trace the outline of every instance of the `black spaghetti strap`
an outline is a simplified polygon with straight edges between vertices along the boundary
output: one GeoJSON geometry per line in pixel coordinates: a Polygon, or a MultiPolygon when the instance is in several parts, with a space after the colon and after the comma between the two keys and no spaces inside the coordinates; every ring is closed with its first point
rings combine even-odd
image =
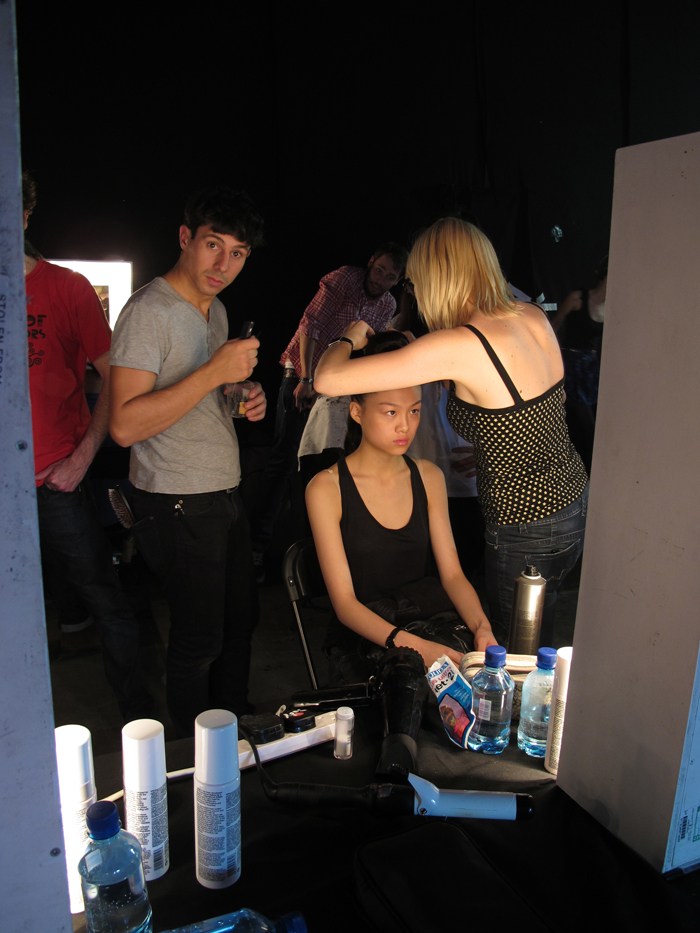
{"type": "Polygon", "coordinates": [[[522,404],[524,400],[517,390],[514,384],[497,355],[485,336],[477,329],[471,325],[463,325],[469,329],[478,337],[497,371],[511,395],[515,404],[518,405],[522,404]]]}

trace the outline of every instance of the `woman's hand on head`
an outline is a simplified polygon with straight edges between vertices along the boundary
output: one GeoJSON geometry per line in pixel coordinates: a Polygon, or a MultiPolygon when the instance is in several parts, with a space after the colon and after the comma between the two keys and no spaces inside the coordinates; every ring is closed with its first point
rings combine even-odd
{"type": "Polygon", "coordinates": [[[371,326],[364,321],[360,320],[348,326],[344,331],[342,336],[346,337],[352,341],[354,350],[359,350],[365,347],[367,343],[367,338],[375,333],[371,326]]]}

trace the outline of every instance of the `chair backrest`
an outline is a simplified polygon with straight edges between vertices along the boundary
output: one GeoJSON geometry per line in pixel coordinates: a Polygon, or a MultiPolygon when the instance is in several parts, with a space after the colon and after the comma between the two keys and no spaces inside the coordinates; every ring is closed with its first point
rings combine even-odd
{"type": "Polygon", "coordinates": [[[292,603],[300,601],[307,603],[314,598],[326,595],[327,591],[318,561],[313,538],[304,538],[294,543],[286,552],[283,562],[283,575],[289,598],[292,603]]]}

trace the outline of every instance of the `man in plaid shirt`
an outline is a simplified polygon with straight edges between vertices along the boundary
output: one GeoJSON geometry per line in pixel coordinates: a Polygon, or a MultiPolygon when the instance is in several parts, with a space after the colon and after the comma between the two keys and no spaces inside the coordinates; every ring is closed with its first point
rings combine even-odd
{"type": "Polygon", "coordinates": [[[403,276],[408,255],[404,247],[389,241],[376,248],[366,268],[343,266],[325,276],[320,282],[318,292],[306,309],[295,334],[280,360],[285,369],[279,395],[275,431],[275,443],[270,460],[263,476],[252,521],[253,549],[259,583],[263,578],[263,554],[271,540],[274,522],[282,502],[285,480],[296,470],[298,448],[309,411],[317,397],[313,387],[313,374],[319,359],[333,340],[339,337],[350,323],[363,319],[377,332],[385,330],[396,311],[396,303],[389,291],[403,276]]]}

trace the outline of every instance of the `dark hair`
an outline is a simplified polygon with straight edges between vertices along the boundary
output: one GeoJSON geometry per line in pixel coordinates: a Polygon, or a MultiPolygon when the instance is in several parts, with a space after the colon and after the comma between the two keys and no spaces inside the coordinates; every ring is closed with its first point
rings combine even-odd
{"type": "Polygon", "coordinates": [[[28,171],[22,171],[22,189],[23,211],[32,212],[36,205],[37,199],[36,182],[28,171]]]}
{"type": "MultiPolygon", "coordinates": [[[[369,356],[400,349],[408,344],[409,340],[400,332],[391,330],[369,336],[362,355],[369,356]]],[[[346,456],[354,452],[359,446],[362,439],[362,428],[348,413],[347,426],[347,431],[344,444],[344,448],[346,456]]],[[[363,403],[367,393],[355,394],[351,396],[351,402],[363,403]]]]}
{"type": "Polygon", "coordinates": [[[183,223],[190,229],[193,237],[200,226],[211,225],[214,232],[235,237],[252,248],[260,247],[263,242],[263,220],[249,196],[243,191],[237,191],[225,185],[198,191],[190,197],[185,207],[183,223]]]}
{"type": "Polygon", "coordinates": [[[406,248],[399,244],[394,242],[388,241],[377,246],[372,254],[375,261],[383,256],[388,256],[402,277],[404,275],[408,258],[408,252],[406,248]]]}
{"type": "Polygon", "coordinates": [[[596,269],[597,281],[602,282],[606,277],[608,273],[608,266],[609,256],[607,255],[600,260],[596,269]]]}

